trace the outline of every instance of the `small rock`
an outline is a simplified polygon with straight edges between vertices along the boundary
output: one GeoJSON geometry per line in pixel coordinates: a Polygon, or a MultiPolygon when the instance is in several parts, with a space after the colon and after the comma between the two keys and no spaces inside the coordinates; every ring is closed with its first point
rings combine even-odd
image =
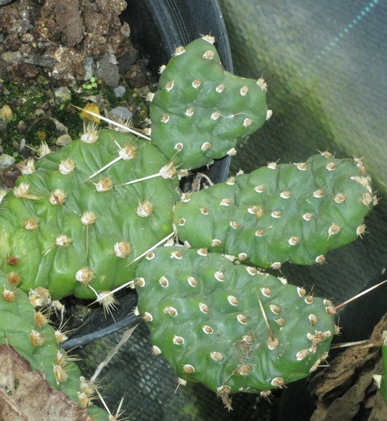
{"type": "Polygon", "coordinates": [[[147,81],[147,78],[145,68],[142,64],[143,63],[135,63],[127,73],[126,71],[125,77],[130,87],[134,89],[135,88],[140,88],[146,85],[147,81]]]}
{"type": "Polygon", "coordinates": [[[0,168],[6,168],[14,164],[15,163],[15,159],[11,156],[6,154],[2,154],[1,156],[0,154],[0,168]]]}
{"type": "Polygon", "coordinates": [[[26,123],[22,120],[20,120],[17,125],[17,129],[19,132],[23,132],[25,131],[27,127],[26,123]]]}
{"type": "Polygon", "coordinates": [[[55,2],[55,7],[56,21],[60,31],[62,32],[63,39],[68,46],[73,47],[81,42],[83,38],[84,34],[84,28],[81,13],[79,6],[79,2],[76,0],[69,0],[65,2],[55,2]]]}
{"type": "Polygon", "coordinates": [[[138,52],[130,42],[127,46],[127,51],[120,57],[119,62],[119,70],[120,74],[124,74],[128,71],[129,71],[132,65],[137,61],[139,54],[138,52]]]}
{"type": "Polygon", "coordinates": [[[19,39],[19,35],[16,33],[10,33],[5,40],[4,45],[5,49],[11,51],[17,51],[20,49],[21,45],[21,43],[19,39]]]}
{"type": "Polygon", "coordinates": [[[99,64],[98,75],[105,83],[105,84],[111,88],[117,87],[119,80],[119,73],[118,66],[116,62],[114,62],[114,57],[113,57],[107,53],[105,53],[102,58],[98,63],[99,64]]]}
{"type": "Polygon", "coordinates": [[[126,91],[125,87],[124,87],[120,85],[119,87],[118,85],[118,87],[114,89],[114,93],[117,98],[121,98],[125,95],[126,91]]]}
{"type": "Polygon", "coordinates": [[[13,112],[9,105],[5,104],[1,109],[0,107],[0,119],[3,120],[7,121],[11,121],[13,117],[13,112]]]}
{"type": "Polygon", "coordinates": [[[52,68],[59,62],[56,58],[49,55],[45,55],[41,56],[37,55],[32,55],[31,57],[25,60],[25,63],[32,64],[36,66],[47,68],[52,68]]]}
{"type": "Polygon", "coordinates": [[[70,135],[66,134],[62,135],[63,136],[58,137],[55,143],[57,145],[61,146],[65,146],[71,143],[72,139],[70,135]]]}
{"type": "Polygon", "coordinates": [[[6,63],[14,65],[22,60],[22,56],[20,52],[21,51],[4,51],[1,56],[2,60],[4,60],[6,63]]]}
{"type": "Polygon", "coordinates": [[[0,118],[0,132],[6,129],[8,121],[7,123],[7,121],[0,118]]]}
{"type": "Polygon", "coordinates": [[[35,116],[40,117],[44,116],[45,115],[45,111],[43,109],[39,108],[35,110],[35,116]]]}
{"type": "Polygon", "coordinates": [[[3,187],[10,188],[14,187],[16,179],[21,175],[21,171],[20,170],[16,164],[4,168],[0,168],[0,185],[3,189],[3,187]]]}
{"type": "Polygon", "coordinates": [[[54,93],[55,97],[60,99],[64,102],[70,101],[71,99],[71,93],[68,87],[59,87],[54,90],[54,93]]]}
{"type": "Polygon", "coordinates": [[[85,67],[85,73],[84,80],[88,80],[92,77],[94,76],[94,70],[95,66],[93,57],[87,57],[85,60],[85,64],[84,69],[85,67]]]}
{"type": "Polygon", "coordinates": [[[111,110],[111,114],[125,121],[130,120],[128,119],[132,118],[133,114],[128,108],[122,106],[118,106],[111,110]]]}

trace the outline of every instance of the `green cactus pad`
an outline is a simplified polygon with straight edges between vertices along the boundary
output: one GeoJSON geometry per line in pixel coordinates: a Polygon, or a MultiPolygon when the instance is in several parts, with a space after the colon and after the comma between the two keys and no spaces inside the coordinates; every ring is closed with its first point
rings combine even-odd
{"type": "Polygon", "coordinates": [[[162,72],[159,82],[159,88],[151,99],[150,109],[152,140],[170,159],[175,156],[183,168],[196,168],[208,164],[211,160],[235,153],[235,146],[263,125],[267,118],[266,95],[266,84],[263,79],[255,80],[238,77],[224,70],[217,52],[213,44],[214,38],[207,36],[194,41],[184,48],[180,47],[176,49],[176,53],[162,72]]]}
{"type": "Polygon", "coordinates": [[[33,173],[20,176],[16,186],[4,199],[0,206],[0,269],[7,273],[14,272],[20,276],[20,287],[25,291],[40,286],[49,289],[54,300],[73,294],[81,298],[95,298],[95,293],[88,285],[98,292],[108,291],[130,280],[136,265],[127,266],[149,248],[172,232],[172,206],[178,199],[178,177],[171,178],[174,172],[168,160],[151,143],[135,138],[132,135],[104,129],[100,134],[89,126],[80,141],[75,141],[66,147],[39,160],[34,171],[32,164],[24,170],[33,173]],[[155,174],[159,175],[134,184],[124,185],[125,183],[155,174]]]}
{"type": "Polygon", "coordinates": [[[284,280],[259,272],[256,268],[234,264],[220,254],[208,253],[206,249],[189,249],[180,246],[156,248],[137,268],[136,288],[139,296],[139,311],[147,323],[151,332],[154,353],[164,355],[181,379],[202,383],[222,396],[241,391],[255,393],[272,389],[307,376],[326,357],[334,331],[334,309],[329,301],[308,295],[304,289],[286,284],[284,280]]]}
{"type": "Polygon", "coordinates": [[[47,309],[36,311],[31,303],[46,304],[51,301],[47,290],[31,291],[30,297],[14,285],[11,277],[0,272],[0,345],[7,344],[11,346],[31,364],[31,370],[37,370],[43,373],[46,379],[52,387],[68,395],[70,399],[84,407],[88,407],[90,419],[99,421],[108,420],[108,414],[103,409],[91,404],[90,397],[85,394],[85,389],[82,384],[80,371],[77,366],[58,345],[56,331],[49,323],[47,316],[47,309]],[[36,300],[39,291],[45,296],[43,301],[36,300]],[[35,296],[35,300],[31,297],[35,296]]]}
{"type": "Polygon", "coordinates": [[[185,195],[175,209],[175,221],[180,241],[187,241],[193,248],[206,247],[210,250],[233,255],[240,260],[245,260],[261,267],[279,268],[284,261],[306,265],[325,262],[325,254],[330,250],[346,245],[365,233],[364,218],[376,200],[370,185],[371,180],[367,175],[361,161],[348,159],[338,160],[327,152],[310,157],[306,163],[282,164],[271,163],[248,174],[231,177],[227,182],[191,195],[185,195]]]}

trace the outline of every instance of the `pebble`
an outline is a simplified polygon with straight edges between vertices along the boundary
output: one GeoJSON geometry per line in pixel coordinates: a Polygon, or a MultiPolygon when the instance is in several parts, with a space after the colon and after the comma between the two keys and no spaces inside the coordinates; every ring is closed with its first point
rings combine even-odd
{"type": "Polygon", "coordinates": [[[6,154],[2,154],[1,156],[0,154],[0,168],[6,168],[14,164],[15,163],[15,159],[11,156],[6,154]]]}
{"type": "Polygon", "coordinates": [[[119,87],[118,85],[118,87],[114,89],[114,93],[117,98],[121,98],[125,95],[126,91],[125,87],[120,85],[119,87]]]}
{"type": "Polygon", "coordinates": [[[105,84],[111,88],[114,88],[118,86],[119,78],[120,77],[117,63],[114,54],[110,55],[106,52],[98,62],[98,77],[104,80],[105,84]]]}
{"type": "Polygon", "coordinates": [[[95,66],[94,59],[91,57],[86,57],[85,62],[84,69],[85,67],[85,73],[84,80],[88,81],[90,78],[94,76],[95,66]]]}
{"type": "Polygon", "coordinates": [[[59,136],[56,141],[55,144],[61,146],[65,146],[71,143],[72,139],[70,135],[66,134],[59,136]]]}
{"type": "Polygon", "coordinates": [[[59,87],[54,90],[54,93],[55,97],[60,99],[65,102],[71,100],[71,93],[68,87],[59,87]]]}
{"type": "Polygon", "coordinates": [[[130,119],[131,117],[132,119],[133,113],[127,108],[122,106],[118,106],[111,110],[111,114],[125,121],[130,119]]]}

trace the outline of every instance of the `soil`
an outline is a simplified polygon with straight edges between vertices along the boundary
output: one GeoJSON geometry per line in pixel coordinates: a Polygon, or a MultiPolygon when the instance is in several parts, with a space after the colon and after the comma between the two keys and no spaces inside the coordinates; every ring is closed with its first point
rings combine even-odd
{"type": "Polygon", "coordinates": [[[0,189],[12,187],[19,172],[16,164],[29,156],[35,156],[42,141],[46,141],[50,148],[58,148],[64,139],[62,135],[68,135],[67,142],[78,137],[82,129],[82,121],[78,118],[79,113],[71,104],[83,107],[89,102],[97,103],[100,110],[109,111],[118,106],[125,108],[135,127],[145,127],[148,110],[144,98],[149,91],[152,77],[140,55],[131,42],[129,24],[120,20],[120,15],[127,5],[125,0],[69,0],[62,2],[51,0],[18,0],[8,4],[0,3],[0,189]]]}

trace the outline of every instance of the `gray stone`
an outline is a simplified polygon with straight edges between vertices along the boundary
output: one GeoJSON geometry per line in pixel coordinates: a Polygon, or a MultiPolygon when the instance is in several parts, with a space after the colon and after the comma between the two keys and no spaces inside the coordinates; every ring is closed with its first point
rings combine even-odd
{"type": "Polygon", "coordinates": [[[11,156],[6,154],[2,154],[1,156],[0,154],[0,168],[6,168],[14,164],[15,163],[15,159],[11,156]]]}
{"type": "Polygon", "coordinates": [[[119,87],[118,85],[118,87],[114,89],[114,93],[117,98],[121,98],[125,95],[126,91],[125,87],[120,85],[119,87]]]}
{"type": "Polygon", "coordinates": [[[98,75],[105,83],[105,84],[111,88],[117,87],[119,80],[119,72],[117,63],[115,59],[114,55],[110,55],[109,53],[105,53],[102,58],[102,59],[98,61],[98,75]]]}
{"type": "Polygon", "coordinates": [[[65,146],[71,143],[72,139],[70,135],[66,134],[64,134],[57,138],[56,142],[55,143],[60,146],[65,146]]]}
{"type": "Polygon", "coordinates": [[[54,90],[54,93],[55,97],[60,99],[65,102],[71,100],[71,92],[68,87],[59,87],[54,90]]]}
{"type": "Polygon", "coordinates": [[[118,106],[111,110],[111,114],[125,121],[131,118],[132,118],[133,114],[128,108],[122,106],[118,106]]]}
{"type": "Polygon", "coordinates": [[[84,69],[85,67],[85,73],[84,80],[88,80],[92,77],[94,76],[95,65],[94,60],[92,57],[87,57],[85,60],[85,64],[84,69]]]}

